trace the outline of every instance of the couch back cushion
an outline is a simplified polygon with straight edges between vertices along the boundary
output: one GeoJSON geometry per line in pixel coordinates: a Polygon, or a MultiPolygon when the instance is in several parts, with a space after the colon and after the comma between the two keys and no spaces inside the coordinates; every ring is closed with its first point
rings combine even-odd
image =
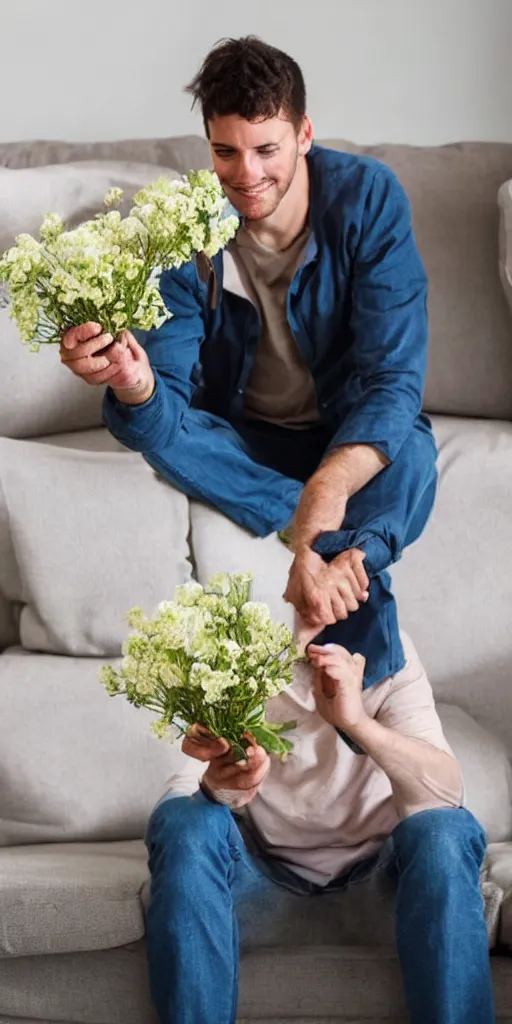
{"type": "Polygon", "coordinates": [[[512,323],[502,289],[498,269],[498,245],[499,223],[497,197],[500,186],[512,176],[512,144],[484,143],[465,143],[435,147],[388,145],[359,147],[344,140],[329,140],[326,145],[374,157],[392,168],[405,188],[411,203],[414,231],[429,279],[430,352],[424,404],[427,412],[512,419],[512,323]]]}
{"type": "MultiPolygon", "coordinates": [[[[498,189],[512,175],[512,144],[486,143],[464,143],[435,147],[417,147],[394,145],[360,146],[345,140],[320,140],[324,145],[372,156],[394,169],[410,197],[415,234],[429,276],[430,354],[424,407],[431,412],[498,418],[512,418],[512,327],[498,273],[498,189]]],[[[179,138],[122,141],[109,143],[24,142],[0,145],[0,166],[11,168],[35,168],[48,163],[77,165],[82,161],[153,165],[173,168],[182,173],[193,167],[211,166],[208,143],[198,135],[179,138]]],[[[0,360],[0,374],[5,369],[0,360]]]]}
{"type": "Polygon", "coordinates": [[[0,593],[18,608],[21,644],[26,650],[80,656],[117,656],[128,631],[124,615],[131,606],[140,605],[151,613],[160,601],[172,597],[175,586],[191,578],[188,541],[189,511],[187,499],[156,476],[139,454],[124,451],[106,452],[79,451],[31,441],[0,440],[0,593]]]}
{"type": "MultiPolygon", "coordinates": [[[[86,387],[60,364],[57,347],[52,345],[33,353],[21,343],[16,325],[10,318],[6,309],[0,309],[0,378],[2,382],[2,402],[0,408],[0,436],[20,438],[68,430],[77,430],[102,425],[101,408],[103,388],[86,387]]],[[[26,232],[36,235],[45,212],[58,212],[69,225],[73,226],[101,211],[104,197],[109,188],[115,185],[126,190],[121,211],[127,212],[133,194],[161,174],[176,177],[178,172],[165,167],[119,160],[107,162],[86,162],[19,170],[0,168],[0,253],[11,246],[18,234],[26,232]]]]}
{"type": "Polygon", "coordinates": [[[54,164],[67,164],[79,161],[118,161],[157,165],[175,169],[181,174],[193,169],[207,168],[211,166],[211,158],[209,146],[205,138],[197,135],[175,137],[93,142],[70,142],[54,140],[41,140],[0,143],[0,167],[19,169],[54,164]]]}

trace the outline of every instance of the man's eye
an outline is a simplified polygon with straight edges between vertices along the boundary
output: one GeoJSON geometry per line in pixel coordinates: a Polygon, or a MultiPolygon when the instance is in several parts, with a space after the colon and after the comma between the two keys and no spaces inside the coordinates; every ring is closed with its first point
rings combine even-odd
{"type": "Polygon", "coordinates": [[[230,157],[234,155],[234,151],[230,150],[216,150],[216,155],[222,159],[225,159],[230,157]]]}
{"type": "Polygon", "coordinates": [[[267,156],[269,157],[274,155],[277,153],[277,149],[273,148],[275,149],[259,149],[258,151],[261,156],[267,156]]]}

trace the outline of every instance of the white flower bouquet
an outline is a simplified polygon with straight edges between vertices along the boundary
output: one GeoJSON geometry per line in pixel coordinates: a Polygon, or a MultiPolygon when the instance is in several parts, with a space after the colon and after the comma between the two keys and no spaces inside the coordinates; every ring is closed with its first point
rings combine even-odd
{"type": "Polygon", "coordinates": [[[123,218],[118,210],[108,208],[117,205],[123,194],[121,189],[111,189],[105,198],[106,210],[68,232],[58,214],[50,213],[44,218],[37,240],[28,234],[18,235],[15,245],[0,258],[0,282],[7,286],[7,296],[11,304],[11,316],[17,323],[22,340],[37,352],[42,343],[58,343],[66,330],[85,322],[96,322],[115,337],[123,328],[149,330],[160,325],[173,314],[163,302],[158,286],[161,271],[189,262],[200,250],[212,257],[234,236],[239,218],[226,214],[227,201],[216,175],[209,171],[191,172],[179,180],[160,178],[136,194],[129,215],[123,218]]]}
{"type": "Polygon", "coordinates": [[[174,600],[161,602],[154,618],[147,618],[140,608],[133,608],[126,617],[134,632],[126,641],[123,648],[124,658],[118,670],[108,664],[101,668],[101,679],[110,695],[124,694],[130,703],[150,710],[158,716],[151,726],[160,738],[177,738],[195,723],[203,724],[213,735],[227,739],[237,760],[244,758],[248,735],[269,752],[285,757],[294,745],[281,734],[294,728],[295,722],[276,724],[265,721],[265,704],[292,682],[292,666],[300,657],[288,627],[273,622],[266,604],[250,600],[252,577],[245,574],[218,574],[204,587],[193,581],[177,587],[174,600]]]}

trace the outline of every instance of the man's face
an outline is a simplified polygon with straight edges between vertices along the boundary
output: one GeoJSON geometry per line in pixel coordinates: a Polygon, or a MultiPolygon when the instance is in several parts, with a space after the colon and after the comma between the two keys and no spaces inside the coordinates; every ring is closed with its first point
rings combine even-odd
{"type": "Polygon", "coordinates": [[[242,216],[248,220],[260,220],[273,214],[293,183],[297,168],[299,157],[309,149],[310,141],[307,125],[298,132],[290,121],[281,116],[253,122],[248,121],[236,115],[212,118],[208,123],[210,147],[212,152],[214,168],[229,200],[242,216]]]}

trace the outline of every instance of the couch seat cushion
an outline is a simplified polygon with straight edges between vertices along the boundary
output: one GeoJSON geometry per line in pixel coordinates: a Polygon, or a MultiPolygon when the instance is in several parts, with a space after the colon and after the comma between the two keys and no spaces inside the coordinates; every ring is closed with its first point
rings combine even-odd
{"type": "Polygon", "coordinates": [[[144,919],[139,894],[147,876],[146,851],[143,843],[138,841],[97,844],[53,844],[0,849],[0,957],[16,957],[108,949],[136,941],[144,935],[144,919]]]}

